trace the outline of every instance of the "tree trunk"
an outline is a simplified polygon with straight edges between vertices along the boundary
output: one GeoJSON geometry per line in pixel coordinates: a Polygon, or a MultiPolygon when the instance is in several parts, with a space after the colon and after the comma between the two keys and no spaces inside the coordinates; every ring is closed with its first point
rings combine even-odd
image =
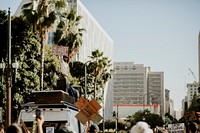
{"type": "Polygon", "coordinates": [[[94,88],[94,98],[96,101],[96,94],[97,82],[97,78],[95,76],[94,88]]]}
{"type": "MultiPolygon", "coordinates": [[[[40,29],[41,46],[41,57],[40,72],[40,91],[43,91],[43,86],[44,82],[43,84],[44,74],[44,58],[45,44],[47,44],[48,31],[47,27],[43,24],[41,24],[40,29]]],[[[47,0],[42,0],[42,4],[44,8],[45,7],[47,6],[47,0]]],[[[48,15],[48,11],[47,8],[45,8],[44,14],[47,18],[48,15]]]]}

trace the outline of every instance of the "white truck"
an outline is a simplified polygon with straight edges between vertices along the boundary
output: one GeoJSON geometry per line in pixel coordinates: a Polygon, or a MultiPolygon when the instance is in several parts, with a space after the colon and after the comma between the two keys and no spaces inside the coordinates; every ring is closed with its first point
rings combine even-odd
{"type": "Polygon", "coordinates": [[[33,128],[33,124],[36,118],[35,119],[36,114],[35,116],[36,109],[39,109],[43,115],[45,121],[43,125],[43,129],[44,133],[57,133],[58,130],[64,126],[66,128],[74,133],[84,133],[84,128],[82,124],[77,120],[75,116],[78,112],[77,108],[74,104],[74,99],[65,92],[60,90],[53,90],[55,91],[41,92],[37,92],[33,93],[33,97],[34,101],[23,105],[23,109],[21,110],[19,115],[18,124],[22,124],[19,119],[23,120],[23,121],[26,126],[28,130],[32,132],[33,128]]]}

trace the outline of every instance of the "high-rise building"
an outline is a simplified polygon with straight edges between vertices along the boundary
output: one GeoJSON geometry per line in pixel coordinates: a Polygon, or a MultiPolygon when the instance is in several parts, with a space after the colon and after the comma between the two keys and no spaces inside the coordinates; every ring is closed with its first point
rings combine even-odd
{"type": "Polygon", "coordinates": [[[134,62],[114,62],[114,69],[113,82],[114,86],[113,93],[113,100],[114,104],[159,104],[160,106],[160,112],[163,116],[164,114],[165,107],[164,82],[164,73],[162,72],[152,72],[150,71],[150,67],[146,67],[145,68],[143,64],[134,64],[134,62]]]}
{"type": "Polygon", "coordinates": [[[163,117],[165,113],[165,97],[164,80],[164,73],[162,72],[153,72],[149,71],[148,75],[147,86],[148,94],[147,92],[148,96],[147,94],[148,98],[148,101],[146,102],[150,103],[150,102],[154,104],[160,104],[160,111],[162,112],[160,112],[163,117]]]}
{"type": "Polygon", "coordinates": [[[116,105],[116,103],[121,104],[140,104],[147,103],[145,96],[147,93],[147,76],[148,68],[143,66],[142,64],[134,64],[134,62],[114,62],[114,71],[113,80],[114,86],[113,101],[116,105]]]}
{"type": "Polygon", "coordinates": [[[170,90],[166,89],[165,90],[165,113],[169,113],[170,115],[170,90]]]}
{"type": "Polygon", "coordinates": [[[191,104],[192,98],[193,100],[194,95],[197,95],[195,96],[199,95],[198,90],[198,86],[199,86],[198,82],[194,82],[192,83],[188,83],[187,86],[187,103],[188,107],[187,107],[188,109],[191,104]]]}

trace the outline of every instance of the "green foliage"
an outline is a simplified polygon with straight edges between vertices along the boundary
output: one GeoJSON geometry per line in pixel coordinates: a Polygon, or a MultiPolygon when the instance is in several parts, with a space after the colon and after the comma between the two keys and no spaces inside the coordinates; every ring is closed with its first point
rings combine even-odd
{"type": "Polygon", "coordinates": [[[96,98],[97,100],[102,102],[103,98],[102,94],[104,93],[104,87],[106,83],[111,77],[111,75],[109,71],[110,69],[111,64],[109,63],[112,61],[108,60],[108,58],[103,56],[103,52],[98,51],[100,50],[96,50],[92,52],[92,56],[90,56],[91,60],[87,61],[89,62],[85,64],[83,63],[78,61],[74,62],[72,62],[69,64],[70,70],[71,75],[79,80],[80,86],[84,89],[83,93],[85,90],[85,76],[86,76],[87,80],[87,93],[88,97],[86,98],[90,99],[94,97],[95,85],[94,84],[98,85],[97,86],[97,96],[96,98]],[[86,73],[87,71],[86,75],[85,74],[85,66],[86,68],[86,73]]]}
{"type": "Polygon", "coordinates": [[[44,64],[44,90],[51,90],[55,88],[56,88],[57,84],[57,81],[59,77],[61,77],[60,67],[60,63],[58,59],[59,58],[54,55],[52,55],[52,47],[51,47],[48,45],[46,45],[45,57],[44,64]]]}
{"type": "Polygon", "coordinates": [[[57,27],[56,31],[54,35],[54,41],[56,45],[60,45],[65,46],[68,48],[67,53],[66,53],[69,58],[69,60],[71,60],[73,56],[78,50],[82,44],[82,38],[83,34],[82,32],[86,30],[78,27],[80,23],[81,18],[82,18],[81,16],[77,16],[76,10],[72,9],[69,12],[65,13],[62,14],[62,18],[59,23],[57,27]]]}
{"type": "Polygon", "coordinates": [[[150,126],[151,128],[155,128],[157,126],[163,126],[164,122],[162,118],[162,117],[157,114],[150,113],[150,111],[146,110],[142,111],[139,111],[134,114],[133,115],[128,117],[127,119],[131,122],[131,127],[137,123],[139,121],[143,121],[147,122],[150,126]]]}
{"type": "Polygon", "coordinates": [[[192,99],[191,104],[188,110],[189,111],[200,111],[200,103],[197,102],[198,97],[195,93],[192,99]]]}
{"type": "Polygon", "coordinates": [[[89,60],[88,69],[89,69],[88,71],[90,72],[89,75],[90,76],[92,80],[92,84],[95,85],[89,91],[89,93],[93,93],[93,96],[96,100],[103,101],[102,93],[103,95],[104,93],[104,88],[105,84],[111,76],[110,72],[110,68],[112,64],[111,65],[111,60],[108,59],[108,57],[104,57],[103,54],[103,52],[101,52],[98,50],[94,50],[93,52],[92,50],[92,54],[93,55],[89,56],[91,60],[89,60]]]}
{"type": "MultiPolygon", "coordinates": [[[[27,102],[30,101],[30,94],[34,91],[38,91],[39,89],[40,62],[41,58],[40,57],[40,46],[39,39],[38,35],[31,32],[29,25],[28,25],[19,17],[15,17],[17,18],[13,18],[12,23],[12,61],[13,63],[15,59],[19,62],[19,66],[16,72],[16,74],[13,73],[12,92],[11,96],[12,102],[12,112],[13,116],[12,117],[14,121],[19,113],[22,104],[27,102]]],[[[55,88],[57,79],[60,74],[59,61],[57,57],[53,55],[51,51],[52,51],[50,46],[46,46],[45,57],[44,82],[44,90],[50,90],[54,88],[55,88]]],[[[2,101],[1,105],[4,107],[4,111],[6,110],[5,106],[6,82],[4,79],[0,84],[0,90],[4,96],[0,97],[1,102],[2,101]]],[[[7,52],[6,48],[7,43],[3,43],[2,46],[2,51],[4,51],[1,56],[2,57],[6,60],[7,60],[6,56],[7,52]]],[[[7,21],[0,23],[0,28],[7,27],[7,21]]],[[[0,36],[0,40],[2,40],[2,42],[7,42],[7,38],[3,36],[0,36]]],[[[0,32],[3,34],[7,35],[7,30],[5,30],[0,32]]],[[[3,74],[2,70],[0,74],[3,74]]],[[[3,117],[4,117],[5,120],[5,114],[3,117]]]]}
{"type": "Polygon", "coordinates": [[[44,78],[43,75],[45,76],[44,72],[45,64],[44,66],[45,61],[44,57],[45,45],[47,44],[48,34],[48,30],[56,25],[56,20],[59,20],[60,14],[62,13],[62,9],[65,9],[66,7],[66,1],[62,0],[50,0],[38,1],[32,0],[22,6],[22,15],[25,21],[30,24],[33,32],[37,31],[39,33],[40,39],[40,48],[41,46],[40,53],[40,57],[41,55],[40,62],[40,90],[44,90],[45,88],[44,78]]]}
{"type": "MultiPolygon", "coordinates": [[[[44,2],[40,2],[42,1],[37,2],[34,0],[32,0],[22,6],[22,15],[25,21],[26,21],[30,24],[33,31],[40,31],[40,29],[45,27],[48,28],[52,27],[55,23],[55,22],[58,18],[59,20],[60,14],[66,7],[66,1],[64,0],[47,0],[44,2]]],[[[39,33],[42,34],[44,33],[39,33]]]]}

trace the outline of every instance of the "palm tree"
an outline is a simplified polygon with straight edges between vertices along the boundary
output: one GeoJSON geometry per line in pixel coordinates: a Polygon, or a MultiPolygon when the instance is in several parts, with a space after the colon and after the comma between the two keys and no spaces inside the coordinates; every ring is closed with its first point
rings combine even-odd
{"type": "Polygon", "coordinates": [[[82,17],[81,16],[77,16],[75,9],[71,9],[68,13],[63,14],[63,18],[58,25],[58,26],[54,35],[54,40],[55,44],[68,47],[66,53],[69,59],[69,61],[71,60],[75,53],[77,53],[79,49],[82,44],[82,38],[83,34],[82,32],[86,30],[82,28],[78,28],[80,21],[82,17]]]}
{"type": "Polygon", "coordinates": [[[55,26],[56,19],[59,18],[59,17],[62,12],[61,8],[62,9],[64,9],[66,8],[66,4],[65,0],[30,0],[32,1],[28,3],[23,5],[22,10],[22,15],[27,22],[31,24],[32,24],[32,28],[33,32],[39,32],[40,38],[41,47],[40,51],[41,53],[40,72],[40,90],[43,90],[43,81],[44,63],[44,54],[45,46],[47,43],[48,35],[48,31],[50,27],[55,26]]]}
{"type": "Polygon", "coordinates": [[[100,83],[100,85],[103,89],[103,84],[105,84],[105,83],[111,76],[109,72],[108,72],[111,65],[111,61],[110,60],[109,61],[107,57],[103,57],[103,52],[98,51],[100,50],[96,50],[92,52],[92,56],[88,56],[92,59],[91,60],[89,64],[90,66],[93,70],[94,83],[94,97],[96,100],[96,96],[97,84],[98,82],[102,82],[104,83],[100,83]]]}

